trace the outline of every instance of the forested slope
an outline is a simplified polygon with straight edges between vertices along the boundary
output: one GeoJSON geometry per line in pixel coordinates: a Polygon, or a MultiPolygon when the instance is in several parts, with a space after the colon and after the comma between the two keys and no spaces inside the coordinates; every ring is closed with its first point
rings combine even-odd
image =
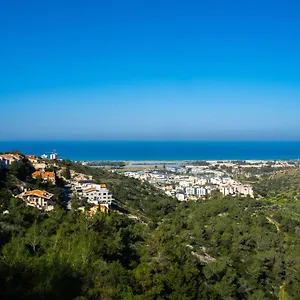
{"type": "MultiPolygon", "coordinates": [[[[113,191],[120,206],[127,208],[141,217],[143,222],[131,220],[127,215],[112,212],[108,214],[98,213],[90,218],[75,210],[67,211],[62,207],[49,214],[42,213],[36,209],[26,207],[18,199],[11,199],[1,206],[0,215],[1,252],[0,267],[0,299],[299,299],[300,259],[300,216],[288,206],[283,206],[267,200],[242,199],[232,198],[211,199],[204,202],[178,203],[150,186],[107,171],[72,165],[78,171],[91,174],[100,182],[106,182],[113,191]]],[[[5,193],[8,185],[4,178],[0,192],[5,193]]]]}
{"type": "Polygon", "coordinates": [[[300,169],[298,168],[296,169],[279,171],[262,180],[258,181],[254,186],[254,191],[263,196],[270,196],[279,198],[283,196],[291,200],[296,199],[300,199],[300,169]]]}

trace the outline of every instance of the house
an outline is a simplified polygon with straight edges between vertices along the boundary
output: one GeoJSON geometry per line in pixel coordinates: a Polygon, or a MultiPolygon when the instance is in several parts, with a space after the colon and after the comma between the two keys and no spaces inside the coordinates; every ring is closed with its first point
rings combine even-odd
{"type": "Polygon", "coordinates": [[[42,172],[42,177],[44,180],[48,180],[54,183],[55,183],[55,173],[53,172],[44,172],[43,174],[42,172]]]}
{"type": "Polygon", "coordinates": [[[34,155],[27,155],[25,156],[32,164],[36,164],[39,163],[39,159],[34,155]]]}
{"type": "Polygon", "coordinates": [[[44,190],[33,190],[31,191],[26,191],[18,195],[18,197],[24,201],[27,205],[31,206],[36,207],[41,210],[48,211],[50,211],[54,209],[54,203],[52,199],[54,195],[44,190]]]}
{"type": "Polygon", "coordinates": [[[9,154],[11,153],[7,154],[0,155],[0,159],[2,162],[0,164],[5,167],[8,168],[12,163],[16,161],[17,162],[22,162],[23,158],[24,157],[18,154],[9,154]]]}
{"type": "Polygon", "coordinates": [[[48,172],[34,171],[36,172],[32,173],[32,178],[36,179],[36,178],[40,177],[45,181],[49,181],[53,183],[55,183],[55,173],[53,172],[48,172]]]}
{"type": "Polygon", "coordinates": [[[95,214],[99,211],[104,213],[108,213],[109,209],[109,208],[108,204],[103,204],[101,205],[96,205],[90,208],[89,212],[87,213],[91,216],[95,214]]]}
{"type": "Polygon", "coordinates": [[[33,167],[37,170],[44,172],[47,167],[47,164],[43,162],[39,162],[35,163],[32,163],[33,167]]]}

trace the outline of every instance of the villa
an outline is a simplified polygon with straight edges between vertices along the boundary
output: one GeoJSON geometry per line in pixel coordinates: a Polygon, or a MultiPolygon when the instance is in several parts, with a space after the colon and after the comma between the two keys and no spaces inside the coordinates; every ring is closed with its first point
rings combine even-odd
{"type": "Polygon", "coordinates": [[[41,210],[46,211],[50,211],[54,209],[54,204],[52,199],[54,195],[44,190],[33,190],[31,191],[26,191],[18,195],[19,198],[23,200],[26,204],[26,205],[36,207],[41,210]]]}

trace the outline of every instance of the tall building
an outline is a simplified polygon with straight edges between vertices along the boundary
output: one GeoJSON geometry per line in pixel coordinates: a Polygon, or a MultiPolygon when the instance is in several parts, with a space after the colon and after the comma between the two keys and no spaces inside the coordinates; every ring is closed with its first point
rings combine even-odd
{"type": "Polygon", "coordinates": [[[50,154],[50,159],[53,160],[58,160],[59,158],[59,153],[58,155],[55,151],[50,154]]]}

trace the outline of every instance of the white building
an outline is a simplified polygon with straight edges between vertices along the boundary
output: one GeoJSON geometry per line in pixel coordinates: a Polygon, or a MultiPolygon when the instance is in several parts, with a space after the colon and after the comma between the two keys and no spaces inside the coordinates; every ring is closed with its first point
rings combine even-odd
{"type": "Polygon", "coordinates": [[[187,187],[185,190],[186,195],[194,195],[195,193],[195,188],[191,187],[187,187]]]}
{"type": "Polygon", "coordinates": [[[205,178],[199,178],[198,180],[197,178],[197,182],[196,180],[197,184],[202,185],[204,185],[208,183],[208,180],[205,178]]]}
{"type": "Polygon", "coordinates": [[[249,195],[251,197],[253,197],[253,190],[251,186],[249,185],[241,185],[237,186],[237,192],[241,194],[242,195],[246,196],[249,195]]]}
{"type": "Polygon", "coordinates": [[[98,204],[106,204],[111,205],[112,201],[114,200],[108,189],[107,189],[105,184],[100,185],[96,184],[87,184],[89,185],[82,186],[82,192],[79,193],[84,197],[86,197],[89,203],[98,204]]]}
{"type": "Polygon", "coordinates": [[[232,195],[235,194],[235,188],[231,186],[222,186],[224,187],[220,187],[220,191],[224,196],[228,195],[232,195]]]}
{"type": "Polygon", "coordinates": [[[204,196],[208,194],[208,190],[204,187],[199,187],[195,189],[196,191],[196,195],[199,196],[204,196]]]}
{"type": "Polygon", "coordinates": [[[57,152],[52,152],[50,155],[50,160],[58,160],[59,158],[59,154],[55,153],[57,152]]]}
{"type": "Polygon", "coordinates": [[[215,184],[213,185],[217,185],[221,184],[222,180],[219,178],[214,178],[216,177],[210,179],[210,183],[215,184]]]}
{"type": "Polygon", "coordinates": [[[185,195],[182,193],[178,193],[177,192],[176,197],[179,201],[185,201],[185,195]]]}

